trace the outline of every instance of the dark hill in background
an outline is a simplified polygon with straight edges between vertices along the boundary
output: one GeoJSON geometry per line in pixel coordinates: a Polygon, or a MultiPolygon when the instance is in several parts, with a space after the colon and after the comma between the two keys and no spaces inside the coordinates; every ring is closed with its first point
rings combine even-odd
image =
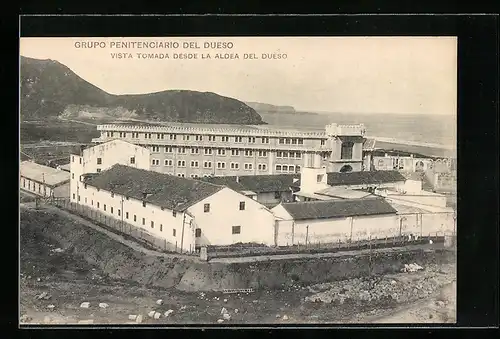
{"type": "Polygon", "coordinates": [[[296,111],[294,107],[290,106],[279,106],[265,103],[255,102],[245,102],[247,105],[254,109],[258,112],[265,112],[274,113],[272,112],[281,113],[295,113],[296,111]]]}
{"type": "Polygon", "coordinates": [[[155,93],[135,95],[112,95],[85,81],[64,65],[56,61],[50,60],[43,60],[21,57],[21,116],[23,120],[41,120],[63,115],[67,117],[77,118],[83,114],[87,117],[101,118],[105,117],[112,118],[133,117],[137,119],[165,121],[212,123],[239,124],[264,124],[261,117],[255,110],[244,103],[235,99],[221,96],[214,93],[183,90],[168,90],[155,93]]]}

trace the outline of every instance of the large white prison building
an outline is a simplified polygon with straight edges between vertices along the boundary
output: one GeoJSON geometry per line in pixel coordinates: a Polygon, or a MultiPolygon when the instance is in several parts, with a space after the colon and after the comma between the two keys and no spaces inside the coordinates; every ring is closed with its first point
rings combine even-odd
{"type": "Polygon", "coordinates": [[[250,126],[164,123],[166,124],[122,123],[101,125],[97,127],[101,135],[91,141],[98,144],[117,139],[125,141],[148,148],[151,152],[151,170],[163,173],[186,177],[300,173],[300,169],[313,163],[324,167],[331,172],[363,171],[363,146],[365,127],[361,124],[344,125],[328,124],[323,131],[305,131],[281,129],[273,129],[268,126],[250,126]]]}

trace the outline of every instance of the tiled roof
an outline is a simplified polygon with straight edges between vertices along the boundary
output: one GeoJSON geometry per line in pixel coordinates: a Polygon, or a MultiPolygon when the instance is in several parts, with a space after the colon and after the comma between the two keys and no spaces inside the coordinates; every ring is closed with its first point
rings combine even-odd
{"type": "Polygon", "coordinates": [[[327,183],[332,186],[343,185],[365,185],[374,184],[389,183],[401,181],[405,181],[405,178],[399,171],[392,170],[388,171],[362,171],[356,172],[336,173],[338,172],[327,173],[327,183]]]}
{"type": "Polygon", "coordinates": [[[294,179],[299,179],[301,174],[278,174],[276,175],[264,175],[242,176],[237,177],[235,176],[201,178],[205,181],[220,185],[225,185],[237,191],[248,190],[258,193],[281,191],[279,192],[288,191],[293,184],[294,179]]]}
{"type": "Polygon", "coordinates": [[[197,180],[179,177],[131,167],[123,165],[117,164],[107,170],[102,172],[99,175],[91,176],[85,181],[88,185],[118,194],[148,202],[157,206],[180,211],[184,210],[198,202],[214,194],[225,187],[197,180]]]}
{"type": "Polygon", "coordinates": [[[34,162],[28,161],[23,161],[20,165],[20,176],[32,180],[36,181],[40,183],[44,183],[49,186],[53,186],[54,187],[65,183],[70,180],[70,173],[68,172],[41,165],[34,162]]]}
{"type": "Polygon", "coordinates": [[[366,198],[372,196],[373,196],[373,194],[361,190],[357,190],[335,187],[328,187],[328,188],[315,192],[316,194],[323,195],[336,198],[347,199],[359,199],[366,198]]]}
{"type": "Polygon", "coordinates": [[[288,213],[292,216],[294,220],[322,219],[355,216],[362,216],[388,214],[395,214],[397,211],[387,202],[381,198],[369,198],[367,199],[343,200],[311,201],[305,202],[282,203],[282,205],[288,213]]]}

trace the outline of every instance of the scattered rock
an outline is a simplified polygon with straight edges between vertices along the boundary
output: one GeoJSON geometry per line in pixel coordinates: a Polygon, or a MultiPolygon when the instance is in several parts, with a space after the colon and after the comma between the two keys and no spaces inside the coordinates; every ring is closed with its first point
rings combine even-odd
{"type": "Polygon", "coordinates": [[[138,316],[136,315],[130,315],[129,314],[128,319],[131,320],[135,321],[136,320],[138,316]]]}
{"type": "Polygon", "coordinates": [[[254,303],[258,303],[260,301],[256,300],[251,301],[254,303]]]}
{"type": "Polygon", "coordinates": [[[218,323],[222,323],[225,321],[222,319],[218,319],[217,321],[218,323]]]}
{"type": "Polygon", "coordinates": [[[227,301],[227,299],[222,300],[226,303],[227,301]]]}
{"type": "Polygon", "coordinates": [[[278,314],[277,313],[276,318],[280,318],[280,315],[278,314]]]}
{"type": "Polygon", "coordinates": [[[239,311],[240,310],[236,309],[235,308],[234,313],[238,313],[239,311]]]}
{"type": "Polygon", "coordinates": [[[63,252],[63,249],[59,248],[54,248],[56,249],[52,249],[51,252],[54,252],[59,253],[63,252]]]}
{"type": "Polygon", "coordinates": [[[80,308],[89,308],[90,306],[90,302],[82,302],[80,306],[80,308]]]}
{"type": "Polygon", "coordinates": [[[282,318],[282,320],[288,320],[289,319],[287,315],[284,315],[282,318]]]}
{"type": "Polygon", "coordinates": [[[180,310],[184,310],[188,307],[184,305],[180,307],[180,310]]]}
{"type": "Polygon", "coordinates": [[[167,310],[164,314],[165,317],[167,317],[174,312],[172,309],[168,309],[170,310],[167,310]]]}
{"type": "Polygon", "coordinates": [[[109,305],[106,303],[99,303],[99,307],[104,309],[108,307],[109,305]]]}
{"type": "Polygon", "coordinates": [[[47,306],[47,308],[52,309],[56,308],[55,307],[55,305],[51,304],[47,306]]]}
{"type": "Polygon", "coordinates": [[[223,307],[221,310],[220,314],[224,314],[228,313],[227,309],[223,307]]]}
{"type": "Polygon", "coordinates": [[[149,317],[153,318],[156,312],[157,311],[152,310],[154,311],[150,311],[148,314],[149,317]]]}
{"type": "Polygon", "coordinates": [[[36,281],[39,282],[41,281],[41,278],[37,278],[36,281]]]}
{"type": "Polygon", "coordinates": [[[154,315],[154,319],[159,319],[161,317],[161,313],[157,312],[155,312],[154,315]]]}
{"type": "Polygon", "coordinates": [[[230,320],[231,318],[231,317],[228,313],[224,313],[223,315],[223,319],[226,320],[230,320]]]}
{"type": "Polygon", "coordinates": [[[440,307],[444,307],[445,305],[445,303],[443,301],[439,300],[435,302],[436,306],[440,307]]]}
{"type": "Polygon", "coordinates": [[[90,319],[86,320],[79,320],[78,323],[81,324],[93,324],[94,320],[93,322],[93,319],[90,319]]]}
{"type": "Polygon", "coordinates": [[[156,302],[157,305],[163,305],[163,300],[162,299],[158,299],[156,302]]]}
{"type": "Polygon", "coordinates": [[[25,314],[20,317],[20,322],[22,323],[26,323],[32,320],[32,318],[25,314]]]}
{"type": "Polygon", "coordinates": [[[36,296],[35,298],[39,300],[44,299],[42,300],[47,300],[51,298],[51,296],[46,292],[42,292],[41,294],[36,296]]]}
{"type": "Polygon", "coordinates": [[[397,283],[395,280],[391,280],[391,284],[394,285],[397,283]]]}
{"type": "Polygon", "coordinates": [[[136,318],[136,323],[142,323],[143,317],[142,315],[138,315],[136,318]]]}

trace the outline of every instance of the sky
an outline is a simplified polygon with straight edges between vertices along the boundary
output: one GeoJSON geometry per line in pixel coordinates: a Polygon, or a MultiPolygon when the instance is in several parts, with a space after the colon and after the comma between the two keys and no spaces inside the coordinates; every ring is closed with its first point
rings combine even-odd
{"type": "Polygon", "coordinates": [[[33,58],[58,60],[84,79],[111,94],[140,94],[172,89],[181,89],[211,92],[245,101],[254,101],[272,104],[293,106],[296,110],[313,112],[376,113],[456,115],[457,89],[457,39],[452,37],[256,37],[178,38],[169,37],[165,38],[20,38],[20,55],[33,58]],[[165,47],[141,48],[117,48],[122,43],[138,42],[164,43],[165,47]],[[169,59],[146,59],[137,57],[140,53],[169,54],[169,59]],[[226,43],[233,48],[204,48],[204,43],[226,43]],[[239,59],[215,59],[216,53],[238,55],[239,59]],[[197,59],[175,59],[174,54],[196,54],[197,59]],[[114,53],[130,53],[132,58],[112,58],[114,53]],[[196,42],[200,48],[183,48],[183,43],[196,42]],[[281,59],[263,59],[263,55],[281,55],[281,59]],[[253,54],[259,59],[244,59],[244,54],[253,54]],[[82,47],[97,42],[100,47],[82,47]],[[179,48],[173,48],[172,43],[179,43],[179,48]],[[211,59],[201,59],[209,53],[211,59]]]}

